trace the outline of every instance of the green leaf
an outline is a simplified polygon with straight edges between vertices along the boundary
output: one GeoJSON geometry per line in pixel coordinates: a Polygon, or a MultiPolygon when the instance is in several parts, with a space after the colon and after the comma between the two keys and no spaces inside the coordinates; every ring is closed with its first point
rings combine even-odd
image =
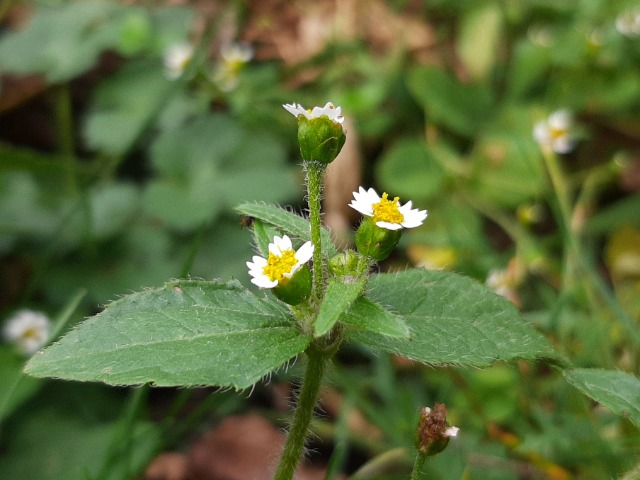
{"type": "Polygon", "coordinates": [[[606,407],[615,413],[629,419],[635,426],[640,428],[640,380],[631,374],[620,371],[597,369],[571,369],[563,372],[565,379],[583,393],[606,407]]]}
{"type": "Polygon", "coordinates": [[[100,381],[114,385],[134,385],[148,383],[160,386],[231,386],[238,389],[248,387],[304,350],[310,342],[310,337],[301,335],[293,318],[281,303],[253,295],[237,282],[210,282],[185,280],[167,283],[164,287],[129,295],[111,304],[100,314],[87,320],[41,354],[33,357],[27,365],[26,372],[37,377],[53,377],[83,381],[100,381]]]}
{"type": "Polygon", "coordinates": [[[493,293],[476,281],[450,272],[412,269],[398,274],[381,274],[370,277],[366,296],[404,319],[411,331],[411,340],[401,339],[365,332],[350,332],[348,338],[374,348],[378,348],[429,364],[442,364],[476,366],[485,366],[499,360],[509,360],[518,358],[529,359],[540,357],[557,358],[558,354],[547,340],[533,328],[522,320],[514,306],[505,299],[493,293]]]}
{"type": "MultiPolygon", "coordinates": [[[[310,240],[310,225],[307,219],[274,205],[270,205],[262,203],[242,203],[236,207],[236,211],[245,215],[257,218],[265,222],[278,227],[283,233],[305,240],[310,240]]],[[[324,228],[321,231],[322,247],[323,257],[328,258],[336,254],[337,252],[328,230],[324,228]]]]}
{"type": "MultiPolygon", "coordinates": [[[[277,228],[270,224],[265,223],[258,219],[252,219],[252,232],[254,237],[254,241],[260,253],[263,257],[267,258],[269,253],[268,248],[269,243],[271,243],[275,235],[281,236],[281,232],[277,228]]],[[[252,217],[244,217],[249,219],[252,217]]]]}
{"type": "Polygon", "coordinates": [[[431,151],[427,149],[424,140],[405,139],[394,146],[384,154],[376,169],[376,178],[383,182],[384,187],[390,192],[392,197],[396,195],[413,199],[424,199],[440,194],[445,176],[443,170],[434,157],[431,151]]]}
{"type": "Polygon", "coordinates": [[[427,114],[427,120],[436,124],[440,124],[460,134],[471,136],[486,123],[491,112],[492,100],[490,91],[483,86],[471,84],[467,85],[460,83],[450,74],[434,67],[419,67],[409,73],[408,84],[409,88],[419,103],[421,103],[427,114]]]}
{"type": "Polygon", "coordinates": [[[78,76],[90,68],[97,62],[99,54],[103,51],[117,46],[122,18],[126,10],[124,6],[109,2],[72,2],[60,8],[50,8],[42,7],[35,9],[35,14],[28,26],[22,30],[5,36],[0,43],[0,63],[3,71],[24,74],[43,73],[50,83],[62,82],[78,76]]]}
{"type": "Polygon", "coordinates": [[[362,282],[348,283],[343,283],[336,280],[331,280],[328,285],[317,316],[314,327],[314,335],[318,337],[328,333],[345,312],[362,292],[363,286],[362,282]]]}
{"type": "Polygon", "coordinates": [[[405,339],[409,339],[411,333],[407,324],[401,316],[396,315],[365,297],[360,297],[355,301],[347,312],[341,319],[342,322],[353,327],[382,335],[393,337],[401,337],[405,339]]]}
{"type": "Polygon", "coordinates": [[[83,135],[89,147],[110,155],[123,155],[133,147],[144,131],[152,125],[163,108],[176,93],[179,83],[168,81],[163,74],[161,62],[148,60],[128,63],[116,73],[102,82],[96,92],[94,102],[84,124],[83,135]]]}
{"type": "Polygon", "coordinates": [[[459,38],[457,44],[457,50],[465,66],[473,78],[483,80],[487,78],[496,62],[496,58],[499,51],[499,45],[502,28],[502,9],[497,2],[482,3],[465,12],[461,22],[459,38]]]}
{"type": "Polygon", "coordinates": [[[42,384],[42,381],[22,375],[22,371],[25,361],[24,357],[21,357],[10,345],[0,345],[0,424],[18,407],[36,393],[42,384]]]}

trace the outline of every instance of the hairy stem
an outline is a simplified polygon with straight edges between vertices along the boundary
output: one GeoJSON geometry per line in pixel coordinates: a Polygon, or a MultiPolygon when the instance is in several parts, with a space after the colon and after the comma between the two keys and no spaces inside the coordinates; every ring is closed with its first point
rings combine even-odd
{"type": "Polygon", "coordinates": [[[321,209],[322,189],[325,166],[316,162],[306,162],[308,199],[310,215],[311,235],[311,240],[314,246],[313,259],[313,285],[312,296],[315,301],[320,301],[323,295],[324,277],[324,267],[322,261],[321,228],[321,209]]]}
{"type": "Polygon", "coordinates": [[[423,478],[421,474],[422,470],[427,458],[425,454],[418,452],[416,458],[413,469],[411,475],[410,480],[420,480],[423,478]]]}
{"type": "Polygon", "coordinates": [[[303,451],[305,441],[313,413],[326,364],[326,357],[312,345],[307,351],[308,363],[295,412],[292,425],[288,434],[283,454],[273,480],[291,480],[303,451]]]}

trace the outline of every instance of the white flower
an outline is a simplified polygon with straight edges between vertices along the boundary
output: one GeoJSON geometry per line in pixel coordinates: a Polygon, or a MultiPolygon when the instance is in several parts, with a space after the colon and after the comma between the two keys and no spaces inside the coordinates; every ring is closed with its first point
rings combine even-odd
{"type": "Polygon", "coordinates": [[[165,76],[171,80],[174,80],[178,78],[182,75],[193,56],[194,50],[193,45],[186,43],[172,44],[165,52],[164,56],[165,76]]]}
{"type": "Polygon", "coordinates": [[[395,197],[392,201],[388,200],[388,194],[384,192],[381,198],[372,187],[367,190],[359,186],[359,191],[353,193],[354,199],[349,206],[366,216],[373,217],[373,220],[378,227],[384,228],[390,230],[398,230],[402,228],[412,228],[420,226],[429,214],[424,210],[413,209],[411,200],[401,207],[399,201],[399,197],[395,197]]]}
{"type": "Polygon", "coordinates": [[[303,115],[309,120],[323,116],[327,117],[334,122],[338,124],[343,124],[344,118],[341,114],[341,107],[335,107],[331,102],[327,102],[324,107],[315,107],[311,110],[304,109],[300,104],[288,104],[282,105],[286,110],[296,117],[303,115]]]}
{"type": "Polygon", "coordinates": [[[22,310],[17,312],[8,320],[3,329],[3,336],[5,340],[16,345],[22,354],[28,355],[32,355],[47,343],[50,331],[50,322],[47,316],[42,313],[29,310],[22,310]]]}
{"type": "Polygon", "coordinates": [[[214,80],[223,91],[231,91],[238,85],[238,75],[240,71],[253,57],[254,52],[252,47],[248,44],[234,43],[233,44],[222,47],[220,53],[221,60],[216,67],[214,75],[214,80]]]}
{"type": "Polygon", "coordinates": [[[635,37],[640,36],[640,7],[635,9],[631,9],[623,12],[616,17],[615,26],[618,32],[628,37],[635,37]]]}
{"type": "Polygon", "coordinates": [[[447,428],[444,433],[444,436],[449,437],[456,437],[459,431],[459,428],[454,426],[447,428]]]}
{"type": "Polygon", "coordinates": [[[514,286],[514,282],[512,276],[508,270],[494,269],[489,272],[489,273],[486,279],[486,285],[497,294],[506,298],[511,298],[514,286]]]}
{"type": "Polygon", "coordinates": [[[236,64],[243,64],[249,62],[253,58],[254,52],[253,48],[250,45],[242,43],[232,43],[234,44],[227,45],[221,48],[220,53],[222,59],[226,62],[236,64]]]}
{"type": "Polygon", "coordinates": [[[555,152],[563,154],[569,152],[575,148],[576,140],[571,131],[573,127],[573,117],[569,111],[565,110],[559,110],[554,112],[546,119],[535,124],[533,131],[533,137],[542,147],[549,148],[555,152]]]}
{"type": "Polygon", "coordinates": [[[246,262],[249,272],[252,277],[251,282],[261,288],[275,288],[280,282],[284,283],[293,276],[299,268],[311,259],[314,248],[312,242],[307,242],[300,247],[297,251],[294,251],[289,237],[285,234],[282,238],[277,236],[274,237],[274,242],[269,244],[269,254],[268,259],[258,256],[254,256],[251,262],[246,262]]]}

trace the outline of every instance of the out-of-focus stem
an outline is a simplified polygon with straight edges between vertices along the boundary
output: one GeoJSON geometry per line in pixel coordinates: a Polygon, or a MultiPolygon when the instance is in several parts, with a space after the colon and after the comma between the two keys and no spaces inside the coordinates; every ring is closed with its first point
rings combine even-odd
{"type": "Polygon", "coordinates": [[[77,189],[76,163],[72,104],[69,84],[61,84],[56,87],[54,95],[55,95],[54,104],[59,150],[65,161],[65,178],[67,190],[71,193],[75,193],[77,189]]]}

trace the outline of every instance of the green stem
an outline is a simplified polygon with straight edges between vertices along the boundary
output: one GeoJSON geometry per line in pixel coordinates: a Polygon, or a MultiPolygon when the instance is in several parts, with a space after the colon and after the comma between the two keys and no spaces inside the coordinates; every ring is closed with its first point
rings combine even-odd
{"type": "Polygon", "coordinates": [[[322,379],[326,366],[326,357],[312,345],[307,351],[308,361],[307,367],[294,416],[292,425],[287,438],[283,454],[273,480],[291,480],[303,451],[305,441],[313,413],[322,379]]]}
{"type": "Polygon", "coordinates": [[[70,193],[74,193],[77,191],[76,164],[72,105],[70,89],[68,84],[62,84],[55,88],[55,110],[56,124],[58,132],[59,149],[65,161],[66,179],[67,188],[70,193]]]}
{"type": "Polygon", "coordinates": [[[308,201],[310,214],[311,236],[311,241],[314,246],[313,259],[313,285],[312,296],[315,301],[320,301],[323,295],[324,277],[324,267],[322,261],[321,228],[321,206],[323,179],[325,170],[325,165],[315,162],[306,162],[308,201]]]}
{"type": "Polygon", "coordinates": [[[428,456],[418,451],[416,458],[410,480],[420,480],[423,478],[421,474],[422,470],[428,456]]]}
{"type": "Polygon", "coordinates": [[[557,155],[549,149],[543,149],[543,156],[548,174],[552,185],[557,207],[557,220],[562,230],[565,237],[564,265],[563,272],[562,287],[564,291],[568,291],[572,289],[577,278],[578,272],[577,264],[580,258],[580,249],[579,240],[576,234],[572,229],[572,219],[571,196],[570,188],[565,180],[565,176],[559,163],[557,155]]]}

